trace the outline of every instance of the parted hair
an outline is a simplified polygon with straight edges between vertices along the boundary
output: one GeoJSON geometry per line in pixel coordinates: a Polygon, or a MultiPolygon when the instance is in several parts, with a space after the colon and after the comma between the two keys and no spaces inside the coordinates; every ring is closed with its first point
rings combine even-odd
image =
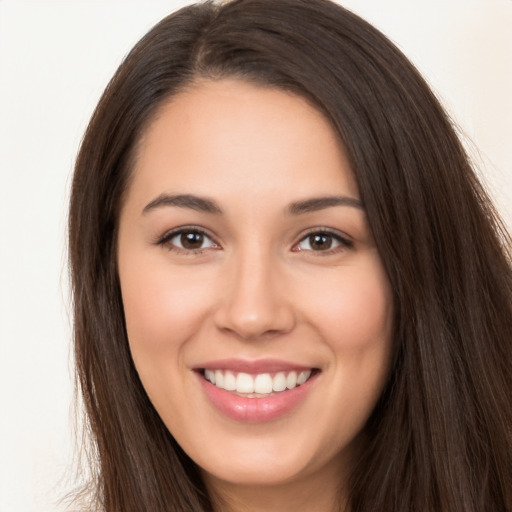
{"type": "Polygon", "coordinates": [[[348,497],[350,512],[512,512],[512,293],[511,240],[480,183],[449,118],[418,72],[396,47],[373,26],[329,0],[236,0],[225,2],[208,1],[186,7],[160,21],[130,52],[108,85],[90,121],[77,158],[72,187],[69,221],[69,245],[74,307],[74,337],[77,374],[93,445],[94,497],[100,510],[107,512],[158,512],[209,511],[215,508],[194,462],[183,452],[152,406],[137,375],[128,347],[116,260],[116,243],[119,214],[141,135],[164,103],[197,80],[231,77],[289,91],[310,100],[329,120],[349,158],[374,238],[392,287],[395,309],[393,367],[382,395],[365,428],[365,447],[350,476],[348,497]]]}

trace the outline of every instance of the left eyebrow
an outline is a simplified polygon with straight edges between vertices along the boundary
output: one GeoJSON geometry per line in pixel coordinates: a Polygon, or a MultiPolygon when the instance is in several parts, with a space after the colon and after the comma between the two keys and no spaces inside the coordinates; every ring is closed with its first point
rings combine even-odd
{"type": "Polygon", "coordinates": [[[364,211],[364,207],[362,201],[358,199],[346,196],[328,196],[324,197],[321,197],[304,200],[291,203],[287,209],[287,213],[291,215],[298,215],[321,210],[332,207],[341,206],[346,206],[355,208],[364,211]]]}
{"type": "Polygon", "coordinates": [[[221,214],[222,212],[219,206],[213,201],[207,198],[202,197],[190,194],[179,194],[175,195],[161,194],[145,206],[142,213],[145,214],[148,212],[157,208],[173,206],[173,207],[186,208],[202,212],[217,214],[221,214]]]}

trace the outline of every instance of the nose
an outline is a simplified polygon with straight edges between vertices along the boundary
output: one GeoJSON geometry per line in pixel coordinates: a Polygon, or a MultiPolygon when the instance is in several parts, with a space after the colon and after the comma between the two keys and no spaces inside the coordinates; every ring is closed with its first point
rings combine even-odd
{"type": "Polygon", "coordinates": [[[267,338],[290,332],[295,326],[296,318],[292,302],[286,292],[286,287],[280,274],[278,266],[269,257],[252,255],[251,257],[241,257],[236,261],[231,262],[225,273],[229,275],[223,282],[219,297],[219,302],[214,318],[217,328],[235,335],[239,338],[246,340],[255,340],[259,338],[267,338]]]}

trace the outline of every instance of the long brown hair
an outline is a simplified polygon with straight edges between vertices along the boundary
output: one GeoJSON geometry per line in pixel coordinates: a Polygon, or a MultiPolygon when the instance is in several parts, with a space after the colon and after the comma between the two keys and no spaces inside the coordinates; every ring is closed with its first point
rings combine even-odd
{"type": "Polygon", "coordinates": [[[116,265],[116,232],[120,207],[129,179],[138,140],[160,105],[196,79],[234,77],[291,91],[309,99],[329,118],[349,156],[375,240],[393,288],[396,313],[394,324],[395,356],[391,377],[366,427],[366,449],[351,475],[350,511],[437,512],[512,511],[512,298],[511,241],[476,176],[445,112],[413,66],[380,32],[352,13],[327,0],[237,0],[222,3],[208,2],[187,7],[161,21],[132,50],[109,84],[89,124],[77,159],[70,206],[69,238],[74,306],[74,336],[79,381],[98,458],[97,499],[105,512],[209,511],[213,508],[196,466],[172,437],[148,399],[133,364],[128,347],[116,265]]]}

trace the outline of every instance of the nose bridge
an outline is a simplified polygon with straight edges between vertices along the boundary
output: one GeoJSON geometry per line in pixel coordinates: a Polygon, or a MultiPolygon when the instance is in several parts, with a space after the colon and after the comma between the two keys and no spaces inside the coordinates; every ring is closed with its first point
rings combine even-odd
{"type": "Polygon", "coordinates": [[[218,327],[235,333],[240,337],[247,339],[256,338],[264,334],[289,332],[294,324],[294,316],[292,306],[283,292],[283,278],[279,263],[268,248],[262,247],[261,244],[253,243],[235,252],[229,262],[227,271],[229,275],[217,313],[217,323],[218,327]]]}

